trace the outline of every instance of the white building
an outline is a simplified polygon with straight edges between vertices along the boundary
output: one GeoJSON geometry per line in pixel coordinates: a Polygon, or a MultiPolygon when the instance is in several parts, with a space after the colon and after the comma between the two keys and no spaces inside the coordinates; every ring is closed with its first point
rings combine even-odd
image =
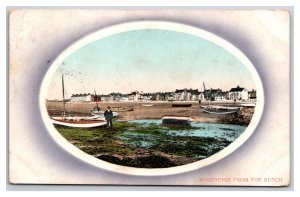
{"type": "Polygon", "coordinates": [[[90,94],[73,94],[70,99],[70,102],[88,102],[92,101],[92,95],[90,94]]]}
{"type": "Polygon", "coordinates": [[[200,92],[199,97],[198,99],[201,100],[205,100],[205,97],[203,92],[200,92]]]}
{"type": "Polygon", "coordinates": [[[198,89],[192,90],[194,89],[176,89],[174,93],[174,100],[177,101],[196,101],[200,99],[201,99],[202,96],[200,95],[203,94],[199,92],[198,89]]]}
{"type": "Polygon", "coordinates": [[[238,86],[235,88],[231,88],[231,90],[229,92],[229,99],[232,100],[248,100],[249,96],[248,95],[248,90],[245,88],[243,88],[238,86]]]}
{"type": "Polygon", "coordinates": [[[122,94],[122,96],[120,100],[121,102],[125,102],[129,100],[128,95],[126,94],[122,94]]]}
{"type": "Polygon", "coordinates": [[[226,92],[222,92],[216,95],[215,98],[216,101],[228,100],[229,96],[229,92],[227,90],[226,92]]]}
{"type": "Polygon", "coordinates": [[[109,95],[100,95],[101,99],[101,101],[106,102],[108,102],[110,98],[109,95]]]}
{"type": "Polygon", "coordinates": [[[137,91],[133,92],[128,95],[128,100],[131,101],[139,101],[141,97],[141,94],[137,91]]]}

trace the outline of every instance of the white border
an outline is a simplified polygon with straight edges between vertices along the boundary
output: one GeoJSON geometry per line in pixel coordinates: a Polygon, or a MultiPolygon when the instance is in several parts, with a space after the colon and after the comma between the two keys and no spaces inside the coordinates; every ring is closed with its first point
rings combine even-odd
{"type": "Polygon", "coordinates": [[[43,120],[52,138],[64,149],[74,156],[84,161],[93,166],[103,169],[123,174],[145,176],[157,176],[178,174],[202,168],[220,160],[239,148],[252,134],[258,124],[262,114],[264,105],[264,94],[261,80],[255,68],[247,57],[233,45],[221,38],[211,33],[198,28],[178,23],[157,21],[144,21],[142,22],[133,22],[121,24],[105,28],[95,32],[79,40],[62,52],[52,64],[45,76],[40,89],[40,108],[43,120]],[[100,160],[82,151],[74,146],[61,136],[51,123],[44,103],[46,98],[48,86],[54,73],[62,62],[71,54],[82,47],[97,40],[119,33],[135,30],[141,30],[144,29],[160,29],[187,33],[196,36],[206,39],[222,47],[237,57],[248,69],[250,71],[255,82],[257,93],[257,101],[254,115],[251,122],[242,135],[227,147],[219,152],[203,160],[181,166],[168,168],[156,169],[136,168],[117,165],[100,160]]]}

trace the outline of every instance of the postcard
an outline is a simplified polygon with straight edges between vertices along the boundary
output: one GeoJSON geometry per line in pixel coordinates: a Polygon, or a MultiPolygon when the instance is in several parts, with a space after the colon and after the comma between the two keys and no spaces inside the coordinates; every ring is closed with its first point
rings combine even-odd
{"type": "Polygon", "coordinates": [[[290,58],[290,11],[280,10],[203,10],[199,9],[117,10],[19,10],[9,12],[9,111],[9,179],[12,184],[54,184],[167,185],[216,186],[288,186],[290,181],[290,58]]]}

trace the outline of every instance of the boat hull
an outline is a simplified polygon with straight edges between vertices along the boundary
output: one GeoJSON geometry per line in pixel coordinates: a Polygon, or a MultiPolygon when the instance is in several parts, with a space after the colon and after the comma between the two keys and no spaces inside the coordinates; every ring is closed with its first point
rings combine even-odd
{"type": "Polygon", "coordinates": [[[240,109],[241,108],[235,108],[231,107],[231,108],[226,107],[222,108],[216,108],[203,106],[201,107],[203,112],[213,114],[224,115],[237,113],[240,109]]]}
{"type": "Polygon", "coordinates": [[[162,124],[173,125],[179,125],[186,126],[190,126],[191,123],[193,119],[189,117],[185,117],[173,116],[166,116],[162,117],[162,124]]]}
{"type": "MultiPolygon", "coordinates": [[[[92,111],[91,114],[96,117],[100,118],[104,118],[104,111],[92,111]]],[[[113,117],[117,117],[119,114],[117,112],[113,112],[113,117]]]]}
{"type": "Polygon", "coordinates": [[[64,119],[60,117],[61,118],[51,118],[51,122],[54,124],[64,126],[70,127],[83,128],[88,128],[104,126],[108,123],[104,120],[106,119],[101,119],[83,118],[83,119],[79,117],[71,118],[64,119]]]}
{"type": "Polygon", "coordinates": [[[155,105],[156,104],[142,104],[143,107],[151,107],[155,105]]]}
{"type": "Polygon", "coordinates": [[[191,104],[172,104],[172,107],[190,107],[193,105],[191,104]]]}
{"type": "Polygon", "coordinates": [[[244,103],[240,104],[242,107],[250,108],[253,107],[251,108],[255,107],[255,103],[244,103]]]}

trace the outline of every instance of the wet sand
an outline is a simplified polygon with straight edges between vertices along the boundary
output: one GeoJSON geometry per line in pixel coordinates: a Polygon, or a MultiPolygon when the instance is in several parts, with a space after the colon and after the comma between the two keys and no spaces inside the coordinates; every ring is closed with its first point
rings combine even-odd
{"type": "MultiPolygon", "coordinates": [[[[133,107],[133,111],[118,111],[119,115],[116,120],[127,120],[150,119],[161,119],[164,115],[183,116],[188,116],[193,118],[197,122],[201,122],[214,123],[223,122],[226,115],[210,114],[202,112],[199,102],[135,102],[99,102],[98,105],[103,112],[109,105],[113,111],[118,107],[125,108],[129,108],[133,107]],[[193,105],[190,107],[171,107],[175,103],[186,103],[193,105]],[[144,105],[155,104],[152,106],[146,106],[144,105]]],[[[89,102],[85,103],[66,103],[66,114],[70,113],[80,115],[90,115],[92,109],[97,105],[93,102],[89,102]]],[[[48,111],[50,115],[58,114],[63,110],[63,106],[62,102],[47,102],[46,104],[48,111]]],[[[246,113],[252,117],[253,111],[248,109],[246,113]]],[[[202,102],[201,105],[205,105],[208,103],[202,102]]],[[[215,102],[213,104],[217,105],[221,103],[215,102]]],[[[225,105],[232,105],[232,103],[228,103],[225,105]]],[[[245,111],[242,112],[245,113],[245,111]]]]}
{"type": "MultiPolygon", "coordinates": [[[[221,116],[219,115],[203,113],[199,106],[199,103],[193,102],[191,107],[172,107],[172,102],[160,102],[150,103],[155,105],[153,106],[143,106],[144,104],[148,105],[149,103],[121,102],[112,103],[108,102],[106,103],[102,102],[98,104],[101,111],[105,111],[108,106],[112,107],[113,112],[116,107],[128,108],[133,107],[133,111],[118,111],[119,115],[117,118],[119,120],[126,120],[149,119],[161,119],[165,115],[188,116],[192,117],[195,121],[204,122],[217,122],[221,116]]],[[[69,103],[66,105],[67,113],[71,112],[75,114],[89,115],[91,111],[96,104],[94,103],[69,103]]],[[[64,108],[61,102],[47,102],[47,108],[50,114],[56,111],[60,111],[64,108]]]]}

